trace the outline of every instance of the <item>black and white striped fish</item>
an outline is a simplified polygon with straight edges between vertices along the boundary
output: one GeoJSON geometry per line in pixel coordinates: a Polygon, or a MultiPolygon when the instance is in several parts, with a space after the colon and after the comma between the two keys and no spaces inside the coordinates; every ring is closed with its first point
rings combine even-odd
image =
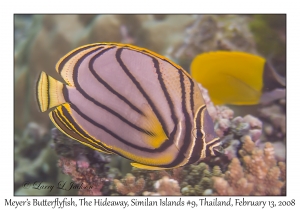
{"type": "Polygon", "coordinates": [[[135,161],[132,165],[136,167],[151,170],[174,168],[197,162],[208,156],[215,155],[215,151],[220,141],[214,131],[214,126],[203,99],[199,87],[186,71],[166,58],[151,51],[130,45],[110,43],[97,43],[80,47],[70,52],[59,60],[56,66],[57,71],[65,81],[66,85],[41,72],[37,85],[37,95],[39,106],[43,112],[55,106],[49,114],[50,118],[57,128],[70,137],[96,150],[107,153],[114,153],[135,161]]]}

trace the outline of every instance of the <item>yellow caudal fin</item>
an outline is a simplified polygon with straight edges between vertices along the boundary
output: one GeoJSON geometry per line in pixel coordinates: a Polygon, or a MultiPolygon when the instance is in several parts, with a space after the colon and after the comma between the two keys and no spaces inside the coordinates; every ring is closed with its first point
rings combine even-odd
{"type": "Polygon", "coordinates": [[[148,135],[145,134],[142,138],[143,141],[148,145],[153,148],[157,148],[161,146],[168,138],[160,122],[155,114],[151,108],[148,104],[142,104],[142,109],[146,116],[140,118],[138,122],[139,127],[140,126],[147,131],[149,131],[148,135]]]}
{"type": "Polygon", "coordinates": [[[38,103],[39,109],[43,112],[49,109],[50,108],[60,105],[66,102],[62,92],[64,85],[64,84],[56,80],[48,75],[44,72],[41,72],[41,73],[38,79],[36,89],[36,95],[38,103]]]}
{"type": "Polygon", "coordinates": [[[150,166],[137,163],[131,163],[132,166],[140,169],[151,170],[163,170],[168,169],[170,168],[165,168],[154,166],[150,166]]]}

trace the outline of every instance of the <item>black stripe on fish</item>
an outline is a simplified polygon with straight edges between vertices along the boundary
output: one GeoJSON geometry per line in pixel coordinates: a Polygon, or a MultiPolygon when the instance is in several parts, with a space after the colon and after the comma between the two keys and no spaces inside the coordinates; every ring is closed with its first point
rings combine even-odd
{"type": "Polygon", "coordinates": [[[63,85],[62,91],[63,95],[64,98],[66,102],[70,102],[69,99],[69,95],[68,90],[66,85],[63,85]]]}
{"type": "Polygon", "coordinates": [[[150,53],[151,57],[153,57],[157,58],[168,63],[173,67],[179,71],[182,71],[186,77],[190,78],[189,74],[183,69],[182,68],[178,68],[172,61],[170,61],[167,59],[163,57],[160,57],[152,53],[152,52],[145,49],[143,50],[137,49],[130,46],[125,46],[127,45],[123,46],[124,47],[131,50],[141,53],[145,55],[149,56],[150,53]]]}
{"type": "Polygon", "coordinates": [[[221,144],[221,140],[220,138],[216,138],[212,140],[206,144],[206,154],[207,156],[211,156],[212,155],[211,152],[215,153],[212,151],[213,148],[220,145],[221,144]]]}
{"type": "Polygon", "coordinates": [[[46,75],[47,85],[47,96],[48,102],[47,100],[48,104],[47,102],[47,108],[44,110],[48,110],[50,105],[50,91],[49,93],[50,89],[50,83],[48,75],[46,75]]]}
{"type": "MultiPolygon", "coordinates": [[[[173,102],[172,102],[170,94],[169,94],[167,89],[163,80],[162,74],[160,69],[158,60],[156,58],[152,57],[152,58],[156,72],[158,76],[158,78],[161,88],[163,91],[165,97],[167,101],[171,111],[171,117],[174,123],[174,129],[170,132],[169,139],[171,140],[170,143],[170,144],[173,143],[173,140],[175,136],[177,129],[178,124],[178,120],[175,113],[175,110],[173,102]]],[[[167,131],[167,128],[165,127],[162,128],[164,129],[162,130],[167,131]]]]}
{"type": "Polygon", "coordinates": [[[57,110],[57,109],[53,110],[51,113],[53,118],[55,122],[55,123],[59,124],[59,127],[69,135],[72,136],[74,135],[72,135],[74,132],[69,126],[64,119],[59,113],[57,110]]]}
{"type": "MultiPolygon", "coordinates": [[[[59,63],[58,68],[58,73],[61,74],[61,70],[62,71],[65,64],[77,54],[83,51],[96,46],[100,46],[100,44],[93,44],[95,45],[91,45],[78,49],[67,56],[59,63]]],[[[98,48],[97,49],[97,50],[100,49],[104,48],[102,47],[98,48]]]]}
{"type": "Polygon", "coordinates": [[[220,146],[221,144],[221,139],[220,138],[216,138],[216,141],[212,140],[214,142],[212,144],[208,145],[209,153],[210,151],[210,156],[213,156],[211,155],[215,156],[216,155],[214,149],[216,147],[220,146]]]}
{"type": "MultiPolygon", "coordinates": [[[[119,64],[123,70],[126,74],[131,80],[135,85],[139,91],[140,91],[144,98],[145,98],[152,109],[158,120],[161,124],[164,131],[167,135],[168,139],[169,137],[168,132],[167,133],[167,128],[166,124],[164,120],[158,111],[157,107],[155,105],[143,88],[141,85],[131,73],[124,63],[121,58],[121,54],[123,50],[122,48],[118,48],[116,52],[116,58],[119,64]]],[[[166,143],[170,145],[173,143],[171,138],[170,140],[172,141],[166,141],[169,143],[166,143]]]]}
{"type": "Polygon", "coordinates": [[[76,139],[89,144],[95,147],[97,147],[101,150],[108,151],[110,152],[112,150],[105,146],[100,142],[98,142],[94,141],[94,138],[90,137],[84,130],[80,128],[76,122],[65,107],[63,105],[62,108],[62,113],[59,113],[61,117],[65,116],[68,120],[70,122],[67,122],[68,124],[71,123],[74,127],[76,129],[72,131],[75,132],[76,137],[74,135],[70,135],[74,137],[77,138],[76,139]],[[83,136],[85,137],[82,137],[83,136]]]}
{"type": "Polygon", "coordinates": [[[201,119],[203,119],[204,113],[206,109],[206,105],[202,105],[197,111],[195,114],[196,114],[196,120],[195,118],[196,124],[196,139],[194,147],[189,161],[188,164],[190,164],[194,163],[199,160],[202,152],[204,148],[204,144],[205,138],[204,140],[205,135],[206,134],[202,133],[203,127],[201,119]]]}
{"type": "Polygon", "coordinates": [[[94,56],[89,62],[89,68],[91,72],[98,81],[100,83],[113,94],[117,96],[119,99],[123,101],[135,111],[140,114],[144,116],[146,115],[139,109],[135,106],[128,100],[123,96],[115,90],[99,76],[96,72],[93,66],[94,63],[96,59],[97,59],[106,52],[111,49],[113,49],[114,48],[110,48],[103,50],[94,56]]]}
{"type": "Polygon", "coordinates": [[[65,133],[79,141],[85,145],[88,145],[93,147],[99,150],[100,151],[111,153],[106,149],[97,144],[93,143],[91,145],[91,142],[86,140],[72,129],[67,126],[66,122],[58,110],[56,110],[52,112],[52,117],[55,122],[65,133]]]}
{"type": "Polygon", "coordinates": [[[190,103],[192,114],[191,116],[195,116],[194,113],[194,81],[192,79],[188,78],[191,84],[190,90],[191,88],[190,97],[190,103]]]}
{"type": "Polygon", "coordinates": [[[82,135],[77,129],[77,126],[75,122],[74,124],[74,120],[67,118],[68,116],[69,118],[69,114],[67,112],[67,116],[65,114],[63,109],[64,107],[62,106],[61,112],[58,108],[54,110],[53,115],[55,114],[58,118],[64,125],[65,127],[71,131],[70,133],[65,130],[69,135],[79,140],[84,137],[81,136],[83,135],[86,139],[86,134],[85,136],[83,131],[82,135]],[[72,126],[74,127],[76,128],[72,128],[72,126]],[[79,139],[77,138],[79,135],[79,139]],[[73,122],[71,122],[72,120],[73,122]]]}
{"type": "Polygon", "coordinates": [[[37,80],[36,84],[35,88],[36,86],[36,94],[35,92],[36,96],[36,97],[38,105],[40,112],[42,112],[40,101],[39,94],[38,96],[39,91],[38,87],[39,89],[39,85],[38,85],[40,81],[42,73],[41,72],[37,80]]]}
{"type": "Polygon", "coordinates": [[[96,122],[92,119],[83,113],[78,107],[73,104],[70,104],[71,108],[80,116],[91,124],[100,129],[104,131],[110,135],[114,138],[126,145],[139,150],[146,152],[152,152],[150,153],[157,152],[163,152],[166,148],[166,142],[168,142],[169,141],[165,141],[159,148],[154,149],[150,149],[138,146],[124,139],[110,130],[106,127],[96,122]]]}
{"type": "MultiPolygon", "coordinates": [[[[155,136],[154,135],[151,131],[147,131],[147,130],[141,128],[129,121],[125,118],[115,111],[111,109],[103,104],[99,102],[84,91],[81,87],[78,80],[78,75],[79,67],[83,61],[85,59],[90,55],[99,50],[100,49],[97,49],[87,53],[81,57],[75,65],[74,68],[73,78],[76,89],[81,93],[83,97],[92,102],[97,106],[108,112],[116,117],[136,130],[151,136],[155,136]]],[[[112,48],[106,48],[105,51],[106,51],[112,48]]]]}
{"type": "Polygon", "coordinates": [[[191,132],[190,132],[192,128],[190,116],[187,110],[186,101],[186,94],[185,90],[184,76],[182,71],[177,71],[179,72],[180,80],[180,84],[182,95],[181,101],[182,101],[181,107],[182,105],[182,111],[185,117],[185,133],[184,142],[182,146],[180,147],[178,155],[176,157],[171,163],[160,166],[162,167],[167,167],[165,168],[175,167],[181,164],[186,158],[184,154],[186,153],[190,145],[191,141],[191,132]]]}
{"type": "Polygon", "coordinates": [[[178,71],[180,75],[180,81],[182,92],[182,111],[184,115],[185,119],[185,133],[184,142],[180,149],[179,154],[175,160],[173,161],[173,165],[178,165],[186,158],[184,154],[186,154],[191,142],[191,136],[192,126],[190,117],[189,113],[187,109],[186,98],[186,89],[184,81],[184,76],[182,71],[178,71]]]}
{"type": "MultiPolygon", "coordinates": [[[[90,139],[90,137],[83,131],[82,130],[77,124],[67,111],[66,111],[64,107],[62,105],[62,109],[60,112],[57,108],[55,111],[57,115],[60,119],[67,127],[78,135],[82,138],[83,135],[85,139],[86,138],[90,139]],[[73,126],[74,128],[70,127],[73,126]]],[[[91,139],[92,141],[94,140],[92,139],[91,139]]]]}

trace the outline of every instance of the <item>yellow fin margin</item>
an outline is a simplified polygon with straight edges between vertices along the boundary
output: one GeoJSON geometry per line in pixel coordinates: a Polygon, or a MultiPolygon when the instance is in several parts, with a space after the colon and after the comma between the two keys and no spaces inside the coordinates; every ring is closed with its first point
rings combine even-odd
{"type": "Polygon", "coordinates": [[[90,139],[86,137],[75,128],[74,126],[64,115],[62,111],[62,107],[65,107],[68,111],[69,113],[70,109],[70,105],[67,103],[65,103],[55,109],[49,113],[49,116],[54,125],[63,133],[70,138],[75,140],[95,150],[108,154],[113,154],[113,152],[110,152],[100,145],[99,145],[92,139],[90,139]],[[64,119],[61,118],[58,114],[59,112],[60,114],[64,119]],[[81,138],[83,140],[81,140],[77,138],[81,138]],[[96,147],[92,145],[97,145],[97,147],[96,147]],[[53,118],[56,117],[56,120],[53,118]]]}

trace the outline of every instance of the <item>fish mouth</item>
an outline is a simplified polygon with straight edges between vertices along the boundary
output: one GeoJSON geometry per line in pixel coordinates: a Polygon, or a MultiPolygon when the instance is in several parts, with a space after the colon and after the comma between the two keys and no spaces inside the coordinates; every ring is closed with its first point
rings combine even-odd
{"type": "Polygon", "coordinates": [[[226,135],[228,136],[219,137],[213,140],[218,141],[217,145],[212,148],[213,152],[214,152],[215,156],[223,156],[225,153],[226,148],[229,146],[230,146],[230,142],[233,138],[233,135],[226,135]]]}

